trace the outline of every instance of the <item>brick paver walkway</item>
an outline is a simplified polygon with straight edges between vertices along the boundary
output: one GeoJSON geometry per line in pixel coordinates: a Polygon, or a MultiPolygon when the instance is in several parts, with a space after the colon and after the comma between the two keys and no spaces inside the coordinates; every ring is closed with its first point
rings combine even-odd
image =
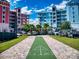
{"type": "Polygon", "coordinates": [[[47,43],[50,48],[53,52],[57,58],[58,59],[79,59],[79,51],[76,50],[60,42],[56,40],[51,38],[52,37],[47,36],[43,36],[44,39],[47,43]]]}
{"type": "Polygon", "coordinates": [[[0,59],[26,59],[26,57],[35,39],[35,36],[31,36],[27,38],[14,46],[0,54],[0,59]]]}

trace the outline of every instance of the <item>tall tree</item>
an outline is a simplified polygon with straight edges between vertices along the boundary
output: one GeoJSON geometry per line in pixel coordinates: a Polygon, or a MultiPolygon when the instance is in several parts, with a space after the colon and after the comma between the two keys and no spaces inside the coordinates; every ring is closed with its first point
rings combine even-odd
{"type": "Polygon", "coordinates": [[[27,33],[30,29],[30,28],[29,24],[25,24],[23,28],[27,33]]]}
{"type": "Polygon", "coordinates": [[[32,24],[28,25],[30,26],[30,30],[34,31],[35,30],[35,26],[32,24]]]}
{"type": "Polygon", "coordinates": [[[46,30],[47,30],[49,26],[47,23],[44,23],[44,27],[43,25],[45,31],[46,30]]]}
{"type": "Polygon", "coordinates": [[[46,35],[47,33],[47,29],[48,31],[49,25],[46,23],[45,22],[43,27],[44,29],[46,35]]]}
{"type": "Polygon", "coordinates": [[[36,26],[36,30],[38,31],[39,34],[41,31],[41,27],[42,29],[41,25],[37,24],[36,26]]]}
{"type": "Polygon", "coordinates": [[[24,29],[27,33],[29,30],[32,34],[32,30],[33,32],[35,30],[35,26],[32,24],[26,24],[24,25],[24,29]]]}
{"type": "Polygon", "coordinates": [[[71,25],[70,22],[66,21],[61,24],[61,29],[64,30],[71,29],[71,25]]]}

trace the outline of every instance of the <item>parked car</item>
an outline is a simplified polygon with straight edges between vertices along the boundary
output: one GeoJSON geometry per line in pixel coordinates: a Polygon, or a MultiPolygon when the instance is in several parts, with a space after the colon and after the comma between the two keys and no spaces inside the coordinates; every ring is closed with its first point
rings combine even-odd
{"type": "Polygon", "coordinates": [[[53,32],[54,35],[59,35],[60,34],[60,30],[59,29],[55,29],[53,32]]]}
{"type": "Polygon", "coordinates": [[[73,32],[73,37],[79,37],[79,31],[75,31],[77,32],[73,32]]]}
{"type": "Polygon", "coordinates": [[[73,37],[73,33],[72,32],[68,32],[67,35],[68,37],[72,38],[73,37]]]}
{"type": "Polygon", "coordinates": [[[67,38],[68,34],[69,31],[65,30],[61,30],[60,32],[59,30],[59,35],[64,36],[66,36],[67,38]]]}
{"type": "Polygon", "coordinates": [[[32,34],[30,32],[26,32],[28,33],[26,34],[30,36],[32,34]]]}
{"type": "Polygon", "coordinates": [[[21,36],[22,34],[21,33],[17,33],[17,37],[21,36]]]}
{"type": "Polygon", "coordinates": [[[26,34],[26,32],[25,31],[21,31],[22,34],[26,34]]]}
{"type": "Polygon", "coordinates": [[[54,34],[53,31],[48,31],[49,36],[50,35],[53,35],[54,34]]]}
{"type": "Polygon", "coordinates": [[[68,37],[74,37],[72,38],[76,37],[79,37],[79,31],[73,30],[63,30],[65,31],[60,31],[60,35],[68,37]]]}
{"type": "Polygon", "coordinates": [[[38,33],[36,31],[32,31],[32,35],[37,35],[38,33]]]}
{"type": "Polygon", "coordinates": [[[59,32],[54,32],[54,35],[59,35],[59,32]]]}

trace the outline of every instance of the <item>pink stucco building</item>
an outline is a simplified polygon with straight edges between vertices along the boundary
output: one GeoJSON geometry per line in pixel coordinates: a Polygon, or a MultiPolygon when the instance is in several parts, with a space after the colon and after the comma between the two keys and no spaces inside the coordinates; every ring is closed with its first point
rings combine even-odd
{"type": "Polygon", "coordinates": [[[10,7],[9,2],[8,2],[5,0],[1,0],[0,3],[0,32],[9,32],[9,9],[10,7]]]}

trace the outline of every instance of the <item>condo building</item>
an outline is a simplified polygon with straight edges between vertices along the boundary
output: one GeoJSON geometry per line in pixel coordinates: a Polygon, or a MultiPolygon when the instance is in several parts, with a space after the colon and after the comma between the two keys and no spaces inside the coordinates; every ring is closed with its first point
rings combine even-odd
{"type": "Polygon", "coordinates": [[[60,29],[61,24],[65,21],[67,20],[66,9],[57,9],[55,5],[53,6],[52,7],[52,17],[53,15],[52,19],[53,23],[52,21],[53,25],[52,23],[53,26],[51,27],[55,28],[60,29]]]}
{"type": "Polygon", "coordinates": [[[71,27],[74,29],[75,29],[79,30],[79,0],[72,0],[68,2],[66,6],[67,16],[67,20],[71,23],[71,27]]]}
{"type": "Polygon", "coordinates": [[[10,10],[9,21],[10,32],[17,33],[17,14],[15,10],[11,11],[10,10]]]}
{"type": "Polygon", "coordinates": [[[47,22],[45,21],[46,17],[45,14],[46,16],[46,12],[38,12],[37,15],[38,19],[39,17],[40,25],[43,26],[44,22],[47,22]]]}
{"type": "MultiPolygon", "coordinates": [[[[10,32],[12,32],[17,33],[22,31],[24,25],[28,23],[28,19],[29,19],[28,15],[24,14],[18,13],[18,11],[16,11],[16,9],[12,11],[10,11],[10,16],[8,17],[10,17],[9,21],[10,19],[9,25],[10,23],[10,32]],[[18,15],[17,16],[17,14],[18,14],[18,15]]],[[[21,10],[19,9],[18,9],[19,11],[21,10]]]]}
{"type": "Polygon", "coordinates": [[[72,29],[74,29],[79,30],[79,0],[69,0],[68,3],[67,3],[65,8],[61,9],[56,9],[58,8],[54,5],[52,6],[52,10],[51,15],[53,16],[49,17],[49,12],[45,10],[46,11],[42,11],[38,13],[39,16],[38,17],[40,21],[40,25],[41,24],[47,23],[50,24],[51,27],[55,29],[58,28],[56,29],[60,29],[61,23],[63,23],[65,21],[69,21],[71,24],[72,29]],[[48,17],[50,20],[50,22],[48,22],[48,17]]]}
{"type": "Polygon", "coordinates": [[[21,9],[19,8],[14,9],[16,10],[17,20],[17,32],[20,32],[22,28],[21,23],[21,9]]]}
{"type": "Polygon", "coordinates": [[[52,25],[52,26],[54,29],[57,28],[57,9],[55,5],[53,5],[52,8],[52,23],[51,21],[52,25]]]}
{"type": "Polygon", "coordinates": [[[5,0],[0,0],[0,32],[10,32],[9,25],[9,6],[10,8],[9,2],[8,2],[5,0]]]}
{"type": "Polygon", "coordinates": [[[15,8],[14,10],[10,11],[10,6],[9,2],[8,2],[5,0],[0,0],[0,32],[9,32],[16,33],[21,32],[22,29],[24,24],[28,23],[29,15],[23,14],[21,14],[21,8],[15,8]]]}
{"type": "Polygon", "coordinates": [[[51,28],[54,29],[60,29],[61,23],[62,23],[67,20],[66,9],[57,9],[57,8],[54,4],[52,7],[52,11],[45,11],[47,10],[36,13],[38,14],[39,22],[40,20],[40,25],[43,26],[45,24],[43,23],[48,23],[51,28]]]}
{"type": "Polygon", "coordinates": [[[49,27],[50,25],[51,27],[50,20],[53,18],[49,16],[53,16],[51,14],[51,12],[47,12],[43,11],[44,12],[40,12],[36,13],[38,14],[39,22],[40,20],[40,24],[43,28],[44,23],[48,23],[49,25],[49,27]]]}
{"type": "Polygon", "coordinates": [[[24,25],[28,23],[29,15],[21,14],[21,25],[24,25]]]}
{"type": "Polygon", "coordinates": [[[66,9],[59,9],[61,10],[57,10],[57,28],[60,29],[62,23],[67,20],[66,9]]]}

